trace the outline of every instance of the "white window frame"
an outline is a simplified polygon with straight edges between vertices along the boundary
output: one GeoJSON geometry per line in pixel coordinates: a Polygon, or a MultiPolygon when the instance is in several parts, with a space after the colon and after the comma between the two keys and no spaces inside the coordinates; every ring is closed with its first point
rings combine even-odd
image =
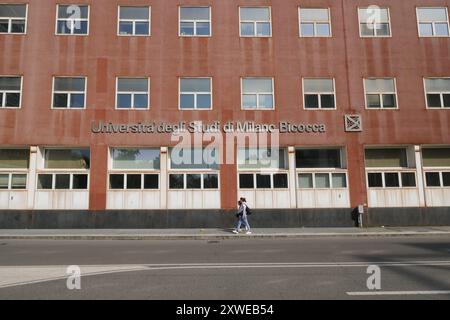
{"type": "Polygon", "coordinates": [[[87,82],[88,78],[85,76],[53,76],[52,87],[52,95],[51,102],[52,100],[51,109],[56,110],[84,110],[88,107],[86,106],[87,96],[87,82]],[[55,80],[58,78],[83,78],[85,82],[85,87],[83,92],[81,91],[55,91],[55,80]],[[84,94],[84,107],[82,108],[72,108],[70,105],[70,99],[72,94],[84,94]],[[57,94],[67,94],[68,98],[67,103],[68,101],[69,106],[64,107],[59,107],[59,108],[54,106],[54,95],[57,94]]]}
{"type": "Polygon", "coordinates": [[[304,110],[313,111],[333,111],[337,110],[337,103],[336,90],[335,77],[331,78],[319,77],[315,78],[307,77],[302,79],[303,103],[303,108],[304,110]],[[330,95],[331,93],[332,92],[313,92],[309,93],[305,91],[305,80],[332,80],[333,84],[333,90],[332,95],[333,93],[334,99],[334,108],[322,108],[321,103],[321,96],[324,95],[330,95]],[[318,95],[319,97],[319,102],[318,100],[319,105],[318,108],[307,108],[306,105],[306,101],[305,99],[307,94],[310,95],[318,95]]]}
{"type": "Polygon", "coordinates": [[[448,7],[444,6],[442,7],[416,7],[416,16],[418,35],[419,38],[440,38],[438,37],[446,38],[450,37],[450,27],[449,20],[448,7]],[[419,18],[419,9],[445,9],[447,20],[445,21],[420,21],[419,18]],[[446,36],[440,35],[436,35],[436,31],[435,26],[436,23],[440,24],[441,23],[446,23],[447,25],[448,35],[446,36]],[[431,24],[432,26],[432,35],[421,35],[420,30],[420,24],[431,24]]]}
{"type": "Polygon", "coordinates": [[[299,5],[298,9],[299,31],[299,37],[302,38],[329,38],[333,37],[332,28],[331,13],[331,9],[328,7],[300,7],[299,5]],[[317,35],[317,24],[322,24],[326,23],[324,21],[320,21],[310,20],[302,21],[301,16],[301,10],[303,9],[323,9],[328,11],[328,22],[329,26],[330,34],[326,36],[321,35],[317,35]],[[314,26],[314,35],[311,36],[307,35],[303,35],[302,32],[301,27],[303,22],[306,23],[313,24],[314,26]]]}
{"type": "Polygon", "coordinates": [[[450,189],[450,186],[444,186],[444,182],[443,175],[445,173],[450,173],[450,168],[446,168],[440,169],[439,168],[429,169],[424,168],[424,183],[426,188],[435,189],[440,189],[444,188],[446,189],[450,189]],[[427,178],[426,178],[428,173],[435,173],[439,174],[439,178],[440,186],[428,186],[427,182],[427,178]]]}
{"type": "Polygon", "coordinates": [[[267,77],[261,76],[263,77],[241,77],[241,110],[252,111],[274,111],[276,108],[275,101],[275,84],[274,77],[267,77]],[[244,80],[249,80],[252,79],[260,80],[267,79],[265,80],[271,79],[272,83],[272,92],[244,92],[243,84],[244,80]],[[259,96],[261,95],[272,95],[272,105],[273,107],[271,109],[267,108],[261,108],[259,104],[260,99],[259,96]],[[253,108],[246,108],[244,105],[244,95],[256,95],[257,97],[257,105],[253,108]]]}
{"type": "Polygon", "coordinates": [[[118,5],[117,26],[117,35],[121,37],[150,37],[151,35],[151,27],[152,15],[151,6],[147,6],[143,5],[142,6],[136,5],[128,5],[124,4],[126,5],[118,5]],[[149,12],[149,16],[148,20],[144,19],[121,19],[120,17],[120,13],[121,7],[127,7],[144,8],[148,8],[149,12]],[[148,34],[136,34],[136,23],[138,23],[139,22],[148,22],[149,26],[149,29],[148,34]],[[122,22],[131,22],[133,26],[133,33],[131,34],[121,34],[120,31],[120,23],[122,22]]]}
{"type": "MultiPolygon", "coordinates": [[[[359,10],[369,9],[367,8],[369,7],[359,7],[357,8],[359,27],[359,33],[361,38],[391,38],[392,36],[391,18],[390,15],[390,8],[388,7],[380,7],[380,9],[383,9],[387,11],[387,15],[388,21],[387,23],[389,28],[389,35],[378,35],[378,30],[376,27],[376,22],[374,25],[374,35],[363,35],[362,33],[361,24],[363,24],[363,23],[360,19],[359,10]]],[[[384,21],[383,23],[380,24],[384,24],[384,21]]]]}
{"type": "Polygon", "coordinates": [[[237,179],[238,189],[241,190],[268,191],[266,190],[277,191],[286,191],[290,189],[289,180],[289,170],[281,169],[277,171],[273,169],[260,169],[250,170],[246,169],[242,171],[238,170],[237,179]],[[287,187],[283,188],[274,188],[274,175],[279,175],[277,174],[287,175],[287,187]],[[241,188],[240,183],[240,175],[253,175],[253,188],[241,188]],[[257,175],[261,175],[270,176],[270,188],[257,188],[257,175]]]}
{"type": "Polygon", "coordinates": [[[399,108],[399,104],[397,91],[397,87],[396,78],[383,77],[379,78],[370,77],[366,78],[363,78],[364,93],[365,101],[365,109],[368,110],[398,110],[399,108]],[[394,92],[383,91],[373,92],[368,92],[368,91],[366,87],[366,80],[393,80],[394,84],[394,92]],[[380,103],[382,105],[378,108],[371,108],[368,106],[368,102],[367,95],[378,95],[380,99],[380,103]],[[384,107],[383,95],[394,95],[396,100],[396,107],[394,108],[384,107]]]}
{"type": "Polygon", "coordinates": [[[209,111],[213,110],[213,82],[212,77],[179,77],[178,80],[178,109],[181,111],[193,111],[191,110],[200,111],[209,111]],[[195,92],[181,91],[181,81],[183,80],[187,80],[190,79],[208,79],[210,82],[210,92],[206,92],[196,91],[195,92]],[[206,95],[209,94],[211,98],[211,104],[210,108],[198,108],[197,103],[197,96],[200,95],[206,95]],[[181,97],[183,94],[190,95],[194,95],[194,107],[192,108],[181,108],[181,97]]]}
{"type": "Polygon", "coordinates": [[[90,30],[90,4],[86,4],[66,3],[60,3],[56,5],[56,14],[55,35],[57,36],[89,36],[90,30]],[[72,6],[70,5],[81,6],[79,7],[86,6],[87,6],[88,10],[87,14],[87,18],[72,19],[68,18],[59,18],[59,6],[72,6]],[[87,23],[87,30],[86,34],[75,34],[74,31],[73,24],[77,21],[81,21],[79,22],[86,21],[87,23]],[[72,32],[68,33],[58,33],[58,22],[60,21],[71,21],[72,27],[70,30],[72,32]]]}
{"type": "Polygon", "coordinates": [[[200,6],[190,5],[181,5],[179,6],[178,7],[178,36],[181,37],[185,37],[189,38],[198,37],[205,38],[212,37],[212,10],[211,6],[204,6],[198,5],[200,6]],[[184,8],[208,8],[209,10],[209,20],[198,19],[188,20],[182,20],[181,17],[181,9],[184,8]],[[194,25],[194,34],[192,35],[182,35],[181,32],[181,24],[183,23],[193,23],[194,25]],[[197,23],[209,23],[209,35],[197,35],[197,23]]]}
{"type": "Polygon", "coordinates": [[[272,25],[272,7],[270,6],[240,6],[238,7],[239,13],[239,31],[240,37],[247,38],[271,38],[273,34],[272,25]],[[269,9],[269,21],[257,20],[242,20],[241,15],[241,9],[243,8],[265,8],[269,9]],[[257,24],[260,23],[269,23],[270,29],[270,35],[258,35],[257,32],[257,24]],[[243,35],[242,32],[242,23],[253,23],[254,27],[254,34],[252,35],[243,35]]]}
{"type": "Polygon", "coordinates": [[[156,170],[145,172],[142,170],[138,172],[129,170],[130,171],[114,171],[116,170],[108,172],[108,191],[113,192],[122,192],[127,191],[131,192],[136,191],[147,191],[151,192],[152,191],[157,192],[161,191],[161,176],[160,171],[156,171],[156,170]],[[127,183],[127,175],[141,175],[141,185],[139,189],[129,189],[127,183]],[[111,188],[111,175],[122,175],[124,178],[124,187],[121,189],[115,189],[111,188]],[[153,175],[158,176],[158,188],[144,188],[145,182],[145,175],[153,175]]]}
{"type": "Polygon", "coordinates": [[[309,190],[348,190],[349,186],[348,177],[348,170],[344,169],[336,168],[320,168],[316,169],[312,168],[303,168],[301,169],[297,169],[296,171],[297,189],[306,191],[309,190]],[[327,188],[320,188],[316,186],[316,174],[324,174],[328,175],[329,183],[330,186],[327,188]],[[300,187],[299,182],[299,175],[312,175],[312,180],[313,186],[310,188],[306,188],[300,187]],[[337,174],[345,174],[345,179],[346,187],[334,187],[333,180],[333,175],[337,174]]]}
{"type": "Polygon", "coordinates": [[[0,175],[8,175],[8,187],[4,189],[0,188],[0,192],[9,191],[20,192],[20,191],[24,192],[28,190],[28,169],[13,169],[15,170],[9,169],[11,170],[7,171],[0,170],[0,175]],[[25,188],[19,188],[21,189],[16,188],[12,188],[12,176],[14,175],[25,175],[26,178],[25,183],[25,188]],[[19,171],[22,170],[24,171],[19,171]]]}
{"type": "Polygon", "coordinates": [[[150,109],[151,105],[151,97],[150,93],[151,87],[151,82],[150,84],[151,78],[149,77],[143,77],[121,76],[117,76],[116,79],[116,89],[115,104],[115,108],[116,110],[127,111],[146,111],[150,109]],[[141,91],[119,91],[118,89],[118,85],[119,79],[147,79],[148,83],[148,87],[147,92],[141,91]],[[147,97],[148,102],[146,108],[135,108],[134,105],[134,95],[137,94],[145,94],[143,93],[147,94],[148,99],[147,97]],[[131,96],[131,107],[129,108],[118,108],[118,95],[121,94],[130,94],[131,96]]]}
{"type": "Polygon", "coordinates": [[[417,170],[411,169],[407,169],[403,168],[401,169],[392,167],[394,168],[369,168],[371,169],[366,168],[366,173],[367,189],[372,190],[376,190],[376,189],[380,190],[401,189],[418,189],[418,183],[417,170]],[[369,187],[369,174],[381,174],[382,180],[382,187],[369,187]],[[395,187],[387,187],[386,184],[385,174],[397,174],[398,176],[399,186],[395,187]],[[415,186],[403,186],[402,173],[413,173],[415,176],[415,186]]]}
{"type": "Polygon", "coordinates": [[[435,91],[427,92],[426,84],[426,80],[441,79],[446,79],[450,80],[450,77],[424,77],[423,80],[424,93],[425,97],[425,101],[426,109],[431,110],[450,110],[450,107],[445,107],[444,104],[444,100],[443,95],[446,94],[450,95],[450,91],[440,91],[442,92],[435,91]],[[440,99],[441,105],[440,107],[429,107],[428,102],[427,94],[438,94],[440,95],[440,99]]]}
{"type": "Polygon", "coordinates": [[[26,35],[27,33],[28,13],[28,3],[0,3],[2,5],[25,5],[26,7],[25,16],[24,18],[12,17],[0,17],[0,20],[8,20],[8,32],[4,33],[0,33],[0,35],[26,35]],[[12,21],[15,20],[22,20],[25,19],[25,28],[23,33],[11,32],[12,26],[12,21]]]}
{"type": "Polygon", "coordinates": [[[47,171],[51,169],[45,169],[46,171],[38,171],[36,175],[36,188],[37,192],[61,191],[82,191],[86,192],[90,190],[90,174],[89,170],[81,171],[79,172],[75,171],[71,171],[66,169],[59,171],[52,170],[47,171]],[[73,189],[73,175],[87,175],[87,189],[73,189]],[[56,175],[69,175],[69,188],[65,189],[56,189],[56,175]],[[52,175],[52,189],[47,189],[39,188],[39,175],[52,175]]]}
{"type": "Polygon", "coordinates": [[[182,171],[178,171],[178,170],[167,173],[167,185],[168,191],[176,192],[177,191],[220,191],[220,170],[213,170],[210,172],[204,169],[199,169],[198,171],[186,170],[182,171]],[[187,188],[187,175],[201,175],[201,188],[187,188]],[[183,175],[183,188],[177,189],[170,188],[170,175],[183,175]],[[204,175],[217,175],[218,187],[216,188],[204,188],[204,175]]]}
{"type": "Polygon", "coordinates": [[[0,93],[2,93],[2,101],[0,101],[0,110],[5,109],[10,109],[14,110],[23,108],[22,107],[22,102],[23,82],[23,75],[0,75],[0,78],[21,78],[20,86],[20,90],[19,91],[15,90],[0,90],[0,93]],[[19,93],[20,97],[19,98],[19,106],[17,107],[10,107],[4,106],[6,103],[6,94],[8,93],[19,93]]]}

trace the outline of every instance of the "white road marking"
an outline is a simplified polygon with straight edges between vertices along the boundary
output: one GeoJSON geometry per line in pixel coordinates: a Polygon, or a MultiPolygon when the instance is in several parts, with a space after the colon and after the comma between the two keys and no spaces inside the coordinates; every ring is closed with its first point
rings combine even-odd
{"type": "MultiPolygon", "coordinates": [[[[130,264],[112,265],[80,265],[82,276],[102,275],[106,274],[137,271],[174,270],[227,269],[276,268],[364,268],[370,265],[377,265],[381,267],[407,267],[430,266],[450,266],[450,260],[437,261],[433,260],[427,261],[380,262],[355,262],[321,263],[299,263],[295,262],[291,263],[208,263],[166,264],[138,264],[134,265],[130,264]]],[[[58,280],[67,278],[66,271],[66,266],[0,266],[0,288],[3,288],[58,280]]]]}
{"type": "Polygon", "coordinates": [[[352,296],[378,296],[399,295],[448,295],[450,294],[450,290],[432,290],[430,291],[375,291],[369,292],[371,291],[363,292],[347,292],[347,295],[352,296]]]}

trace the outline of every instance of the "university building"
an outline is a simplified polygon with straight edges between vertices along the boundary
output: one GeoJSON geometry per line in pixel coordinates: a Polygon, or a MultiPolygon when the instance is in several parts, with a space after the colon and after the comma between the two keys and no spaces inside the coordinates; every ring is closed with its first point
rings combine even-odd
{"type": "Polygon", "coordinates": [[[252,223],[256,227],[353,226],[362,208],[364,226],[450,225],[450,51],[449,0],[223,0],[1,0],[0,5],[0,228],[129,228],[231,227],[238,198],[245,197],[253,210],[252,223]],[[179,153],[175,136],[181,133],[220,140],[220,148],[209,153],[207,140],[179,153]],[[236,144],[239,134],[251,136],[255,131],[260,139],[277,137],[275,147],[265,150],[254,143],[236,144]],[[208,157],[222,159],[212,163],[208,157]],[[189,161],[176,161],[181,156],[189,161]]]}

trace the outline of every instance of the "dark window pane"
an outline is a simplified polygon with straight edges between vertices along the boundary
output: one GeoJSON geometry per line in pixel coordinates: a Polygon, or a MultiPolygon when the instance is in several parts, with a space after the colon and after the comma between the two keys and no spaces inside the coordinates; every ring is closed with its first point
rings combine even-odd
{"type": "Polygon", "coordinates": [[[210,109],[211,107],[211,95],[200,94],[198,95],[197,96],[197,108],[200,109],[210,109]]]}
{"type": "Polygon", "coordinates": [[[378,36],[390,36],[390,31],[389,24],[387,23],[380,23],[382,24],[377,24],[377,29],[376,31],[378,36]]]}
{"type": "Polygon", "coordinates": [[[0,107],[3,107],[3,93],[0,92],[0,107]]]}
{"type": "Polygon", "coordinates": [[[450,107],[450,94],[445,94],[443,95],[444,107],[450,107]]]}
{"type": "Polygon", "coordinates": [[[301,149],[296,151],[296,168],[341,168],[341,149],[301,149]]]}
{"type": "Polygon", "coordinates": [[[6,102],[5,106],[8,107],[19,107],[20,105],[20,93],[6,93],[6,102]]]}
{"type": "Polygon", "coordinates": [[[144,175],[144,189],[159,189],[159,175],[157,174],[148,174],[144,175]]]}
{"type": "Polygon", "coordinates": [[[187,189],[201,189],[201,175],[199,174],[188,174],[187,177],[187,189]]]}
{"type": "Polygon", "coordinates": [[[8,20],[0,20],[0,33],[8,33],[8,28],[9,24],[8,20]]]}
{"type": "Polygon", "coordinates": [[[269,175],[257,174],[256,177],[257,185],[257,189],[258,189],[267,188],[265,189],[271,188],[271,176],[269,175]]]}
{"type": "Polygon", "coordinates": [[[76,34],[83,34],[81,35],[87,34],[88,26],[88,22],[86,21],[80,21],[79,23],[75,23],[74,26],[75,26],[74,31],[73,33],[76,34]]]}
{"type": "Polygon", "coordinates": [[[62,77],[59,77],[54,79],[54,90],[57,91],[80,91],[84,92],[85,88],[85,78],[62,77]]]}
{"type": "Polygon", "coordinates": [[[399,179],[399,175],[396,173],[385,173],[385,186],[388,187],[398,187],[400,186],[399,179]]]}
{"type": "Polygon", "coordinates": [[[87,190],[88,188],[88,175],[84,174],[74,174],[73,177],[73,184],[72,188],[75,190],[87,190]]]}
{"type": "Polygon", "coordinates": [[[440,176],[438,172],[429,172],[427,173],[426,174],[426,179],[427,187],[440,187],[441,185],[440,180],[440,176]]]}
{"type": "Polygon", "coordinates": [[[441,99],[439,94],[427,94],[427,97],[428,107],[432,108],[436,108],[435,107],[439,108],[442,106],[441,103],[441,99]]]}
{"type": "Polygon", "coordinates": [[[38,176],[38,189],[52,189],[52,184],[53,176],[50,174],[41,174],[39,175],[38,176]]]}
{"type": "Polygon", "coordinates": [[[206,36],[210,35],[210,24],[205,22],[206,23],[201,22],[203,23],[197,23],[197,31],[196,29],[197,35],[206,36]]]}
{"type": "Polygon", "coordinates": [[[119,34],[122,35],[132,35],[133,33],[133,23],[131,22],[120,22],[119,27],[119,34]]]}
{"type": "Polygon", "coordinates": [[[148,79],[144,78],[120,78],[119,77],[117,86],[119,92],[143,92],[148,93],[149,86],[148,79]]]}
{"type": "Polygon", "coordinates": [[[380,108],[381,106],[380,95],[376,94],[368,94],[366,95],[367,103],[367,107],[370,108],[380,108]]]}
{"type": "Polygon", "coordinates": [[[240,174],[239,177],[239,188],[244,189],[253,189],[254,187],[254,175],[252,174],[240,174]]]}
{"type": "Polygon", "coordinates": [[[180,107],[181,109],[185,109],[194,108],[195,106],[194,98],[195,100],[195,98],[193,94],[182,94],[180,98],[180,107]]]}
{"type": "Polygon", "coordinates": [[[11,32],[14,33],[25,33],[25,20],[13,20],[11,26],[11,32]]]}
{"type": "Polygon", "coordinates": [[[444,172],[442,173],[443,179],[443,186],[446,187],[450,187],[450,172],[444,172]]]}
{"type": "Polygon", "coordinates": [[[368,181],[369,187],[375,188],[382,187],[383,187],[382,178],[382,174],[380,173],[369,173],[368,176],[368,181]]]}
{"type": "Polygon", "coordinates": [[[69,34],[71,33],[70,29],[71,27],[70,21],[66,21],[58,20],[57,25],[57,34],[69,34]]]}
{"type": "Polygon", "coordinates": [[[68,94],[54,94],[54,100],[53,107],[56,108],[67,108],[68,104],[68,94]]]}
{"type": "Polygon", "coordinates": [[[135,27],[135,34],[138,35],[148,35],[149,33],[149,23],[147,22],[136,22],[135,27]]]}
{"type": "Polygon", "coordinates": [[[194,23],[192,22],[182,22],[180,28],[180,34],[183,36],[190,36],[194,35],[194,23]]]}
{"type": "Polygon", "coordinates": [[[402,180],[402,186],[405,187],[416,187],[416,184],[415,173],[403,173],[401,174],[402,180]]]}
{"type": "Polygon", "coordinates": [[[218,189],[218,175],[216,174],[205,174],[203,175],[204,183],[204,189],[218,189]]]}
{"type": "Polygon", "coordinates": [[[11,188],[14,189],[26,189],[27,181],[27,175],[25,174],[12,174],[11,184],[11,188]]]}
{"type": "Polygon", "coordinates": [[[9,187],[9,174],[0,174],[0,189],[8,189],[9,187]]]}
{"type": "Polygon", "coordinates": [[[55,177],[55,189],[70,189],[70,175],[68,174],[57,174],[55,177]]]}
{"type": "Polygon", "coordinates": [[[335,106],[334,95],[321,95],[321,107],[324,108],[331,109],[335,108],[335,106]]]}
{"type": "Polygon", "coordinates": [[[172,189],[184,189],[184,175],[182,174],[172,174],[170,175],[169,176],[169,188],[172,189]]]}
{"type": "Polygon", "coordinates": [[[396,100],[396,96],[393,94],[384,94],[383,97],[383,107],[386,108],[396,108],[397,106],[396,100]]]}
{"type": "Polygon", "coordinates": [[[134,97],[134,108],[143,109],[149,108],[148,107],[148,95],[146,94],[135,94],[134,97]]]}
{"type": "Polygon", "coordinates": [[[305,108],[319,108],[319,96],[317,95],[305,95],[305,108]]]}
{"type": "Polygon", "coordinates": [[[131,103],[132,95],[130,94],[118,94],[118,97],[117,108],[131,108],[131,103]]]}
{"type": "Polygon", "coordinates": [[[281,189],[288,188],[288,175],[286,174],[274,174],[273,177],[274,188],[277,189],[281,189]]]}
{"type": "Polygon", "coordinates": [[[124,175],[122,174],[111,174],[110,177],[110,189],[114,190],[115,189],[124,189],[124,175]]]}
{"type": "Polygon", "coordinates": [[[142,175],[138,174],[128,174],[127,177],[127,189],[141,189],[141,185],[142,175]]]}
{"type": "Polygon", "coordinates": [[[70,107],[73,108],[84,108],[85,105],[84,100],[84,94],[71,94],[71,100],[70,107]]]}
{"type": "Polygon", "coordinates": [[[134,20],[132,19],[141,20],[149,19],[149,8],[147,7],[121,6],[120,9],[120,16],[119,14],[120,19],[134,20]]]}

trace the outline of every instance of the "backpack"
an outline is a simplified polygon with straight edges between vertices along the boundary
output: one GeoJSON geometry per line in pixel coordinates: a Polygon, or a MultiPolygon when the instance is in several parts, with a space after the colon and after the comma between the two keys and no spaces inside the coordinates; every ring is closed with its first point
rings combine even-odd
{"type": "Polygon", "coordinates": [[[247,215],[251,215],[253,213],[249,206],[246,204],[246,213],[247,215]]]}

